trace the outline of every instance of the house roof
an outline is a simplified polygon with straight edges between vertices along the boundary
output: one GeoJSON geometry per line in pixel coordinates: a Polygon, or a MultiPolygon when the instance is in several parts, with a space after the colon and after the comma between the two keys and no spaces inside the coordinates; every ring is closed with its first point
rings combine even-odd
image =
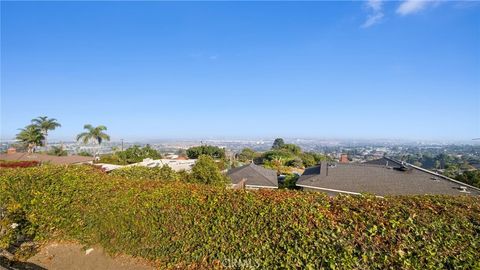
{"type": "Polygon", "coordinates": [[[251,163],[240,167],[234,168],[228,171],[227,174],[231,179],[233,184],[237,184],[244,179],[246,180],[245,185],[250,186],[276,188],[278,187],[278,182],[277,175],[276,171],[264,168],[262,166],[258,166],[253,163],[251,163]]]}
{"type": "Polygon", "coordinates": [[[339,163],[331,164],[326,163],[306,169],[297,182],[297,186],[321,190],[328,192],[353,194],[366,193],[372,193],[379,196],[386,195],[412,195],[435,194],[458,195],[480,195],[480,189],[460,182],[455,180],[409,164],[402,164],[401,162],[388,158],[381,158],[381,159],[359,164],[343,164],[339,163]],[[461,190],[461,186],[466,187],[466,193],[461,190]]]}
{"type": "Polygon", "coordinates": [[[15,161],[32,161],[45,162],[49,162],[53,164],[63,165],[70,164],[87,163],[92,161],[95,159],[92,157],[88,157],[75,155],[67,156],[55,156],[39,153],[15,153],[5,154],[1,153],[0,156],[0,160],[15,161]]]}

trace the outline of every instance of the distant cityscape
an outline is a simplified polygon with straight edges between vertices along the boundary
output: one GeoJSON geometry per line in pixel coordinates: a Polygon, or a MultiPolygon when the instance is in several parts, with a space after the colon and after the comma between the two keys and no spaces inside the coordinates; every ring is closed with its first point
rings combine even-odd
{"type": "MultiPolygon", "coordinates": [[[[386,156],[394,156],[398,157],[410,155],[429,154],[433,156],[441,154],[472,160],[472,166],[479,167],[480,159],[480,141],[465,142],[461,144],[422,142],[412,142],[389,140],[378,141],[366,140],[359,140],[355,141],[345,140],[326,140],[304,139],[285,139],[286,142],[293,143],[301,147],[303,151],[320,153],[338,159],[341,154],[348,154],[349,158],[352,162],[362,162],[386,156]]],[[[68,141],[61,142],[55,141],[50,142],[48,146],[60,146],[70,154],[76,154],[82,152],[91,152],[98,151],[99,154],[108,154],[120,150],[124,150],[135,145],[142,146],[150,145],[154,149],[162,153],[174,153],[194,146],[205,145],[217,146],[223,148],[229,153],[239,153],[242,149],[247,148],[261,152],[270,150],[272,144],[275,139],[244,139],[230,140],[226,139],[190,140],[172,140],[142,141],[116,141],[104,142],[99,146],[95,144],[84,144],[80,142],[68,141]]],[[[10,141],[2,141],[0,144],[0,151],[4,153],[15,141],[10,141]]],[[[37,151],[44,151],[43,147],[38,147],[37,151]]]]}

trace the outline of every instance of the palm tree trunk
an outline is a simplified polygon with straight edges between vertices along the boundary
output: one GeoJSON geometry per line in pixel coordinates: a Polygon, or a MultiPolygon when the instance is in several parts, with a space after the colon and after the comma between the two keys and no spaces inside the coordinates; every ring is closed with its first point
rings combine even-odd
{"type": "Polygon", "coordinates": [[[26,152],[30,153],[34,153],[35,151],[36,144],[34,143],[29,143],[28,146],[28,151],[26,152]]]}
{"type": "Polygon", "coordinates": [[[97,140],[98,146],[96,152],[94,156],[94,164],[97,158],[97,156],[99,157],[100,146],[101,144],[99,140],[97,140]]]}
{"type": "Polygon", "coordinates": [[[44,146],[47,151],[48,151],[47,142],[48,132],[45,132],[44,135],[44,146]]]}

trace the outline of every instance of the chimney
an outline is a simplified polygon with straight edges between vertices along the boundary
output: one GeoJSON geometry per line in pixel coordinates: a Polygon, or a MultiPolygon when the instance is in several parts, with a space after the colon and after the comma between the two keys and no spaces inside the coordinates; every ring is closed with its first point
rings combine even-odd
{"type": "Polygon", "coordinates": [[[320,177],[324,177],[328,176],[328,163],[324,161],[325,162],[321,162],[320,171],[320,177]]]}
{"type": "Polygon", "coordinates": [[[246,183],[247,179],[245,178],[244,178],[236,184],[233,184],[232,187],[234,189],[245,189],[246,185],[246,183]]]}
{"type": "Polygon", "coordinates": [[[7,149],[7,154],[15,154],[16,152],[16,148],[12,147],[11,147],[7,149]]]}
{"type": "Polygon", "coordinates": [[[347,163],[349,162],[348,157],[348,155],[346,154],[341,154],[339,161],[339,163],[347,163]]]}

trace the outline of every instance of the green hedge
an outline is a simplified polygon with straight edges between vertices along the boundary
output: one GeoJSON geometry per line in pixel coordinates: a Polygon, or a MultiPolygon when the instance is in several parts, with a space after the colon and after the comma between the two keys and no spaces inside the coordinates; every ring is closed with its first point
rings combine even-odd
{"type": "Polygon", "coordinates": [[[480,199],[467,197],[421,196],[376,198],[372,196],[354,197],[342,196],[331,198],[321,194],[282,190],[268,191],[250,191],[228,190],[219,187],[170,181],[129,180],[104,174],[87,167],[65,167],[43,166],[24,169],[5,169],[0,171],[0,206],[5,214],[1,226],[10,232],[1,236],[3,246],[13,239],[12,234],[20,232],[33,236],[37,239],[62,239],[75,240],[90,244],[98,243],[111,253],[123,253],[155,260],[165,267],[175,267],[207,262],[211,264],[244,269],[400,269],[480,269],[480,199]],[[16,229],[9,229],[12,222],[20,224],[16,229]]]}
{"type": "Polygon", "coordinates": [[[142,166],[133,166],[121,168],[112,171],[109,175],[119,177],[126,179],[133,180],[147,180],[170,181],[176,181],[180,180],[181,175],[185,176],[185,173],[177,173],[167,165],[160,167],[155,167],[151,168],[142,166]]]}

